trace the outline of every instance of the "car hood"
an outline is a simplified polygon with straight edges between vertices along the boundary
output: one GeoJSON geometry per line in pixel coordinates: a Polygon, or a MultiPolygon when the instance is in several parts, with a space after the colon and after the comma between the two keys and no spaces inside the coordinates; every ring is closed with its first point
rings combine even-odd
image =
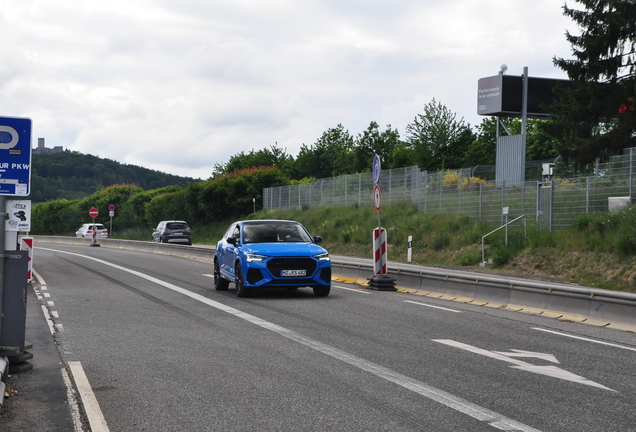
{"type": "Polygon", "coordinates": [[[314,243],[290,242],[282,242],[280,243],[259,243],[242,245],[241,250],[245,253],[261,254],[273,257],[290,256],[312,256],[328,252],[324,248],[314,243]]]}

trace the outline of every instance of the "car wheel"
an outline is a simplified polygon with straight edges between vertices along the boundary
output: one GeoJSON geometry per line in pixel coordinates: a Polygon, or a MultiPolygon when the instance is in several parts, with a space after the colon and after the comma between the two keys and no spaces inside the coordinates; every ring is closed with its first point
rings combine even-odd
{"type": "Polygon", "coordinates": [[[219,265],[217,260],[215,260],[214,263],[214,288],[219,291],[223,291],[227,290],[229,285],[229,281],[221,277],[219,265]]]}
{"type": "Polygon", "coordinates": [[[315,296],[328,296],[330,292],[331,285],[321,285],[313,287],[313,289],[315,296]]]}
{"type": "Polygon", "coordinates": [[[160,243],[167,243],[167,240],[162,237],[160,237],[159,240],[160,243]]]}
{"type": "Polygon", "coordinates": [[[235,279],[236,293],[238,297],[249,297],[249,288],[245,287],[243,279],[242,269],[240,264],[237,264],[235,270],[235,279]]]}

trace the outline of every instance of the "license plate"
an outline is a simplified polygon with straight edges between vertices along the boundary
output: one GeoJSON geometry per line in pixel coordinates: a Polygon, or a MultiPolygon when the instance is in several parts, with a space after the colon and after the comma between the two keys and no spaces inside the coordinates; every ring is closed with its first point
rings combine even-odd
{"type": "Polygon", "coordinates": [[[300,270],[282,270],[281,272],[281,276],[286,277],[302,276],[306,276],[306,272],[305,268],[300,270]]]}

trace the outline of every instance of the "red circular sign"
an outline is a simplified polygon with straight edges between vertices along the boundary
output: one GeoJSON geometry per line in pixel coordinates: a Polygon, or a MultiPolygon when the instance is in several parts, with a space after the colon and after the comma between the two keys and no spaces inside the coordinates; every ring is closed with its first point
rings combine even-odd
{"type": "Polygon", "coordinates": [[[89,216],[92,217],[97,217],[99,213],[97,209],[95,208],[91,208],[89,211],[89,216]]]}
{"type": "Polygon", "coordinates": [[[380,187],[377,183],[374,188],[374,204],[377,211],[381,211],[381,198],[380,187]]]}

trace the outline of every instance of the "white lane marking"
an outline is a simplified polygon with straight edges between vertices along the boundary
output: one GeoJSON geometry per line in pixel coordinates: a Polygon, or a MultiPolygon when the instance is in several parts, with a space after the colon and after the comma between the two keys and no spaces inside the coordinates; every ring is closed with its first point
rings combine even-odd
{"type": "Polygon", "coordinates": [[[422,306],[439,309],[457,313],[461,313],[461,311],[433,305],[423,303],[407,300],[405,302],[422,306]]]}
{"type": "Polygon", "coordinates": [[[47,301],[48,308],[49,307],[55,307],[55,303],[52,301],[47,301]]]}
{"type": "Polygon", "coordinates": [[[44,298],[49,298],[51,297],[50,293],[46,292],[44,293],[43,294],[44,298]]]}
{"type": "Polygon", "coordinates": [[[325,344],[303,336],[293,331],[213,300],[170,283],[163,281],[152,276],[99,259],[70,252],[45,248],[38,249],[67,254],[94,261],[140,277],[186,296],[273,332],[372,374],[388,381],[396,384],[480,421],[486,422],[491,426],[501,430],[527,432],[540,432],[540,431],[522,423],[480,406],[454,395],[384,367],[325,344]]]}
{"type": "Polygon", "coordinates": [[[49,328],[51,335],[53,335],[55,334],[55,330],[53,326],[53,323],[49,316],[48,310],[45,305],[41,305],[45,319],[49,328]]]}
{"type": "MultiPolygon", "coordinates": [[[[433,341],[451,346],[499,360],[514,364],[513,368],[552,377],[574,382],[611,391],[616,391],[595,382],[587,379],[554,366],[537,366],[514,358],[519,352],[517,349],[515,353],[506,353],[490,351],[459,342],[453,340],[441,339],[433,340],[433,341]]],[[[530,357],[530,353],[534,357],[546,359],[549,354],[539,353],[531,353],[523,351],[525,357],[530,357]]],[[[558,363],[555,357],[554,361],[558,363]]]]}
{"type": "Polygon", "coordinates": [[[214,275],[212,274],[201,274],[204,276],[214,278],[214,275]]]}
{"type": "Polygon", "coordinates": [[[629,347],[621,345],[608,342],[601,341],[573,335],[552,330],[540,328],[532,328],[533,330],[537,330],[558,335],[571,338],[585,341],[599,344],[632,351],[636,351],[636,348],[629,347]]]}
{"type": "Polygon", "coordinates": [[[55,318],[59,318],[59,313],[56,311],[51,311],[50,314],[55,318]]]}
{"type": "Polygon", "coordinates": [[[362,289],[358,288],[357,289],[355,288],[343,287],[345,286],[332,285],[336,288],[352,291],[357,293],[366,294],[371,294],[371,293],[362,289]]]}
{"type": "Polygon", "coordinates": [[[32,270],[33,275],[39,280],[39,284],[42,286],[46,286],[47,285],[46,283],[39,273],[34,270],[32,270]]]}
{"type": "Polygon", "coordinates": [[[70,378],[67,371],[63,368],[61,371],[64,383],[67,389],[67,399],[69,402],[69,406],[71,413],[72,418],[75,432],[79,432],[83,430],[81,423],[81,417],[77,401],[70,378]]]}
{"type": "Polygon", "coordinates": [[[84,407],[90,426],[91,432],[109,432],[109,429],[103,415],[83,368],[80,362],[69,362],[69,367],[79,393],[80,398],[84,407]]]}

